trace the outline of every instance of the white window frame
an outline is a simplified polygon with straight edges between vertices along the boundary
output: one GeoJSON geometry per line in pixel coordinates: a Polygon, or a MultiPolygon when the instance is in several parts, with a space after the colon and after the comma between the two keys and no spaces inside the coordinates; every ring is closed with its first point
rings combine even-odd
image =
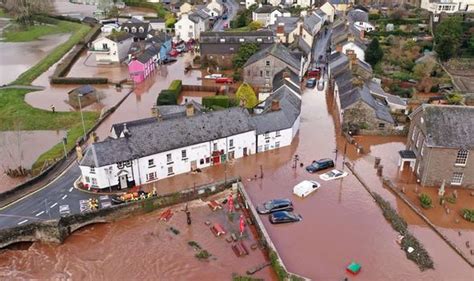
{"type": "Polygon", "coordinates": [[[91,185],[94,186],[98,186],[97,182],[97,178],[91,177],[91,185]]]}
{"type": "Polygon", "coordinates": [[[415,140],[416,130],[417,132],[416,127],[416,125],[413,129],[411,139],[413,142],[415,140]]]}
{"type": "Polygon", "coordinates": [[[265,133],[264,136],[265,139],[269,139],[270,138],[270,134],[269,133],[265,133]]]}
{"type": "Polygon", "coordinates": [[[172,158],[172,154],[170,153],[169,153],[166,155],[167,159],[167,163],[172,163],[173,162],[172,158]]]}
{"type": "Polygon", "coordinates": [[[455,162],[455,166],[466,166],[469,155],[469,150],[463,148],[458,150],[455,162]]]}
{"type": "Polygon", "coordinates": [[[169,166],[167,169],[168,176],[169,175],[173,175],[174,173],[173,166],[169,166]]]}
{"type": "Polygon", "coordinates": [[[186,160],[187,158],[187,152],[184,148],[182,151],[181,149],[181,155],[183,160],[186,160]]]}
{"type": "Polygon", "coordinates": [[[213,151],[218,151],[218,143],[213,143],[213,151]]]}
{"type": "Polygon", "coordinates": [[[90,174],[95,174],[95,167],[90,167],[90,174]]]}
{"type": "Polygon", "coordinates": [[[280,143],[281,142],[277,141],[275,143],[275,148],[280,148],[280,143]]]}
{"type": "Polygon", "coordinates": [[[234,148],[234,140],[233,139],[229,139],[229,148],[234,148]]]}
{"type": "Polygon", "coordinates": [[[149,159],[148,160],[148,167],[150,168],[155,167],[154,160],[153,158],[149,159]]]}
{"type": "Polygon", "coordinates": [[[278,129],[275,133],[275,137],[280,137],[281,135],[280,129],[279,131],[278,129]]]}
{"type": "Polygon", "coordinates": [[[451,185],[462,185],[463,177],[464,177],[464,173],[460,172],[454,172],[452,177],[451,180],[451,185]]]}

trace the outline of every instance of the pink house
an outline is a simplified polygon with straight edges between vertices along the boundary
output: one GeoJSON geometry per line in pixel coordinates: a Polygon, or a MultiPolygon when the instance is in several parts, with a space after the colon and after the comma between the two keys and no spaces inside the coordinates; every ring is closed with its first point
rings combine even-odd
{"type": "Polygon", "coordinates": [[[131,60],[128,66],[129,74],[131,79],[136,83],[140,83],[144,81],[156,68],[156,64],[155,62],[157,58],[158,54],[153,51],[155,50],[147,49],[147,50],[135,58],[131,60]]]}

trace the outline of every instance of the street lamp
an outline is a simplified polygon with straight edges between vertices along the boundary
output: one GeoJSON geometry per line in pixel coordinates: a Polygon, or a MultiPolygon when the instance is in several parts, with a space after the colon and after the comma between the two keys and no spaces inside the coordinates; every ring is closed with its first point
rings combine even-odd
{"type": "Polygon", "coordinates": [[[112,192],[110,180],[110,177],[112,173],[112,167],[107,168],[105,169],[107,177],[109,187],[109,191],[112,192]]]}
{"type": "Polygon", "coordinates": [[[294,157],[293,162],[294,160],[294,164],[293,168],[296,169],[297,167],[297,163],[299,160],[299,155],[296,154],[294,157]]]}
{"type": "Polygon", "coordinates": [[[67,152],[66,148],[67,140],[67,132],[66,134],[63,138],[62,141],[64,153],[64,158],[67,158],[67,152]]]}
{"type": "Polygon", "coordinates": [[[83,96],[82,94],[78,94],[78,100],[80,112],[82,124],[83,130],[83,135],[84,133],[83,137],[84,143],[86,140],[86,132],[84,120],[82,109],[81,101],[81,97],[83,96]]]}

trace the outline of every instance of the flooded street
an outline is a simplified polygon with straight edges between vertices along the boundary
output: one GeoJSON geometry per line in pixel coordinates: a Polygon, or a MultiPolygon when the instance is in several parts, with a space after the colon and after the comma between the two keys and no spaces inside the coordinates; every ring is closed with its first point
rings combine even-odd
{"type": "Polygon", "coordinates": [[[15,80],[19,75],[27,70],[38,62],[57,46],[67,40],[70,36],[70,34],[55,34],[42,37],[41,39],[29,42],[0,42],[0,85],[7,84],[15,80]]]}
{"type": "MultiPolygon", "coordinates": [[[[191,228],[186,223],[186,217],[182,211],[183,204],[172,208],[175,213],[169,222],[158,221],[160,210],[135,218],[125,219],[115,223],[91,226],[78,231],[68,238],[62,246],[35,243],[28,250],[3,250],[0,256],[0,279],[77,280],[231,280],[232,273],[244,275],[245,271],[267,261],[261,250],[251,250],[249,246],[256,242],[249,228],[245,231],[243,240],[249,252],[248,256],[236,257],[231,248],[231,244],[226,242],[224,237],[215,237],[203,222],[208,221],[221,223],[227,231],[238,231],[238,218],[232,224],[223,210],[212,212],[204,202],[197,200],[189,204],[192,220],[191,228]],[[188,245],[188,241],[195,241],[212,255],[208,261],[200,261],[194,257],[196,251],[188,245]],[[170,226],[181,232],[176,235],[169,230],[170,226]]],[[[268,266],[253,276],[267,280],[277,280],[268,266]]]]}

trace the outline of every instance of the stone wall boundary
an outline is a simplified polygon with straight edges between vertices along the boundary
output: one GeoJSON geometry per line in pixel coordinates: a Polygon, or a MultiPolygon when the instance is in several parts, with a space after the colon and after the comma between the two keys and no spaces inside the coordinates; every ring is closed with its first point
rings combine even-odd
{"type": "Polygon", "coordinates": [[[245,208],[249,211],[251,218],[254,223],[257,230],[260,236],[260,240],[263,244],[266,249],[272,262],[272,266],[278,276],[279,280],[305,280],[309,281],[310,279],[294,273],[290,272],[285,265],[283,261],[264,226],[262,221],[257,212],[255,207],[249,197],[242,182],[238,182],[237,187],[238,191],[242,196],[246,205],[245,208]],[[285,277],[280,276],[279,271],[276,267],[280,267],[284,272],[285,277]],[[276,259],[274,262],[273,259],[272,255],[276,259]]]}
{"type": "Polygon", "coordinates": [[[111,222],[138,214],[150,212],[159,208],[163,208],[193,200],[205,198],[230,188],[235,183],[241,180],[238,176],[224,181],[220,181],[196,187],[192,187],[181,191],[160,196],[156,196],[126,203],[119,205],[114,205],[108,208],[71,215],[52,220],[31,223],[6,229],[0,230],[0,249],[12,244],[23,242],[32,242],[63,243],[67,237],[71,235],[74,231],[91,224],[111,222]]]}

